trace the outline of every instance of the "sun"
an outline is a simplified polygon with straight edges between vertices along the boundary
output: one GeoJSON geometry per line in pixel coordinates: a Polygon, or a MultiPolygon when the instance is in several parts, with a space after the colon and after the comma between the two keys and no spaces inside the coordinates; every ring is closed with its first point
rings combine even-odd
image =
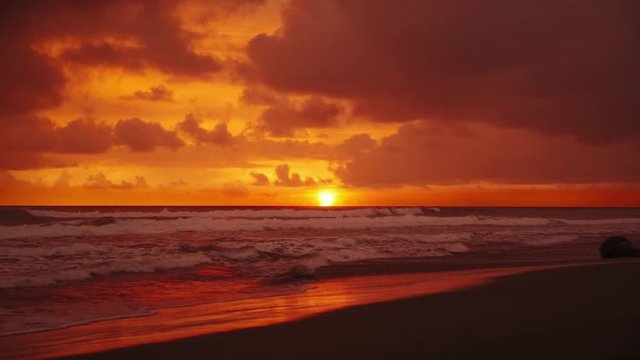
{"type": "Polygon", "coordinates": [[[324,207],[331,206],[334,204],[335,200],[335,194],[334,192],[325,190],[318,193],[318,201],[319,205],[324,207]]]}

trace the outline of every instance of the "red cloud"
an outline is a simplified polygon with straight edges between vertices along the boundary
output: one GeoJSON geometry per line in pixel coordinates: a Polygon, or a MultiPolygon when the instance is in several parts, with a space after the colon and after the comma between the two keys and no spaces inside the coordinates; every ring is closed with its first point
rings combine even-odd
{"type": "Polygon", "coordinates": [[[335,146],[333,151],[337,159],[349,159],[367,152],[371,151],[376,148],[377,142],[373,139],[367,134],[357,134],[347,139],[342,143],[335,146]]]}
{"type": "Polygon", "coordinates": [[[140,90],[135,92],[130,98],[136,98],[144,100],[153,101],[165,101],[169,102],[173,101],[173,93],[170,89],[163,85],[152,87],[145,91],[140,90]]]}
{"type": "Polygon", "coordinates": [[[105,151],[112,145],[111,128],[104,124],[87,119],[81,119],[70,122],[63,127],[57,128],[57,133],[58,143],[54,149],[54,152],[81,153],[100,153],[105,151]]]}
{"type": "Polygon", "coordinates": [[[251,185],[261,186],[265,186],[269,185],[269,178],[264,174],[255,172],[251,172],[251,176],[253,177],[254,181],[251,185]]]}
{"type": "Polygon", "coordinates": [[[310,177],[306,177],[303,181],[299,173],[290,173],[290,170],[288,164],[282,164],[275,168],[276,179],[273,183],[278,186],[291,187],[312,186],[316,184],[315,180],[310,177]]]}
{"type": "Polygon", "coordinates": [[[165,130],[161,125],[136,118],[121,120],[113,128],[104,123],[89,119],[78,119],[70,122],[63,126],[57,126],[47,118],[32,116],[22,116],[5,123],[3,130],[0,134],[0,169],[27,169],[41,167],[57,167],[68,165],[47,157],[46,154],[62,153],[85,154],[96,154],[106,152],[114,145],[124,145],[135,151],[150,151],[157,147],[164,147],[175,148],[184,146],[184,142],[177,136],[176,132],[165,130]]]}
{"type": "MultiPolygon", "coordinates": [[[[113,0],[95,1],[73,0],[32,0],[28,1],[0,1],[0,41],[3,45],[3,52],[0,58],[0,116],[22,114],[59,105],[62,100],[62,91],[66,82],[60,62],[70,62],[91,65],[111,66],[137,70],[152,68],[174,75],[187,76],[202,76],[222,70],[221,62],[209,55],[197,53],[192,49],[191,42],[197,35],[185,30],[175,13],[177,7],[186,1],[172,0],[155,1],[133,0],[113,0]],[[48,42],[71,39],[78,45],[67,48],[62,47],[60,56],[54,59],[33,49],[48,42]]],[[[216,0],[200,4],[212,14],[237,11],[247,6],[255,6],[264,0],[231,1],[227,0],[216,0]]]]}
{"type": "Polygon", "coordinates": [[[502,129],[491,126],[474,126],[470,128],[450,128],[435,126],[426,122],[402,126],[396,133],[384,139],[376,146],[365,151],[356,150],[351,160],[333,170],[343,183],[353,186],[387,187],[403,185],[457,184],[481,181],[504,183],[567,183],[640,182],[640,146],[636,143],[618,143],[596,147],[586,145],[566,136],[545,136],[532,131],[517,129],[502,129]]]}
{"type": "Polygon", "coordinates": [[[159,146],[172,148],[176,148],[184,146],[184,142],[179,138],[175,132],[165,130],[162,126],[156,123],[146,122],[138,118],[133,118],[121,120],[117,123],[114,130],[115,141],[119,144],[125,145],[134,151],[150,151],[159,146]]]}
{"type": "Polygon", "coordinates": [[[71,48],[62,53],[62,59],[87,64],[117,66],[139,69],[143,66],[156,68],[166,72],[182,75],[194,75],[218,71],[222,68],[220,63],[210,56],[197,54],[189,47],[194,35],[183,29],[175,13],[175,9],[179,1],[108,0],[97,2],[90,2],[78,0],[63,0],[52,2],[44,0],[35,0],[7,7],[5,16],[21,26],[11,28],[20,39],[21,43],[40,42],[62,38],[73,38],[81,42],[80,46],[71,48]],[[137,46],[121,46],[105,39],[124,39],[137,46]]]}
{"type": "Polygon", "coordinates": [[[119,183],[115,183],[107,178],[102,172],[97,174],[89,176],[86,181],[83,185],[84,188],[95,189],[126,189],[124,190],[139,188],[147,188],[148,186],[147,182],[145,178],[141,176],[136,176],[134,182],[129,182],[124,180],[119,183]]]}
{"type": "Polygon", "coordinates": [[[251,105],[274,105],[280,103],[287,100],[283,96],[276,93],[263,88],[257,87],[252,87],[250,88],[245,88],[241,96],[240,95],[240,100],[246,104],[251,105]]]}
{"type": "Polygon", "coordinates": [[[113,128],[103,123],[90,119],[77,119],[63,126],[56,126],[53,122],[46,118],[31,116],[22,116],[6,123],[0,137],[0,169],[27,169],[41,167],[57,167],[68,165],[47,157],[46,154],[58,153],[95,154],[106,152],[114,145],[119,144],[128,146],[132,151],[149,151],[159,146],[174,148],[183,146],[184,142],[173,132],[165,130],[157,123],[145,122],[137,118],[122,120],[113,128]]]}
{"type": "Polygon", "coordinates": [[[15,170],[21,170],[45,167],[50,167],[50,165],[46,159],[44,159],[42,155],[29,152],[1,150],[0,153],[0,169],[15,170]]]}
{"type": "Polygon", "coordinates": [[[80,153],[87,154],[104,152],[112,145],[111,128],[105,124],[97,122],[91,119],[77,119],[61,127],[56,127],[49,119],[32,116],[25,116],[6,123],[3,131],[0,135],[0,149],[11,151],[66,153],[80,153]]]}
{"type": "MultiPolygon", "coordinates": [[[[0,136],[0,168],[17,169],[66,165],[47,157],[46,153],[99,153],[107,150],[113,143],[112,128],[85,119],[57,128],[50,120],[33,116],[36,111],[60,105],[66,80],[62,70],[65,61],[90,65],[112,66],[138,70],[154,68],[172,75],[187,76],[205,76],[221,69],[221,63],[210,55],[195,52],[190,44],[196,35],[184,29],[175,13],[182,1],[174,0],[158,1],[126,0],[87,1],[81,0],[33,0],[29,1],[0,1],[0,42],[4,45],[0,60],[0,122],[4,128],[0,136]],[[36,50],[49,43],[70,40],[73,46],[60,48],[61,53],[52,58],[48,53],[36,50]]],[[[178,147],[183,142],[175,135],[165,131],[158,125],[137,125],[142,131],[136,136],[129,130],[134,124],[122,123],[117,131],[118,141],[127,145],[132,149],[143,151],[159,146],[178,147]],[[137,136],[151,136],[145,140],[137,136]]],[[[259,4],[262,0],[233,1],[220,0],[201,4],[204,8],[215,9],[214,13],[237,11],[245,6],[259,4]]],[[[153,88],[149,100],[167,99],[167,93],[153,88]]]]}
{"type": "Polygon", "coordinates": [[[226,124],[220,123],[215,126],[213,130],[207,130],[201,127],[200,126],[200,121],[191,114],[188,114],[183,122],[178,124],[179,129],[191,137],[199,143],[210,143],[220,145],[231,143],[234,139],[232,135],[228,130],[226,124]]]}
{"type": "Polygon", "coordinates": [[[3,44],[4,49],[3,54],[0,58],[0,116],[12,116],[32,111],[56,106],[60,104],[62,100],[61,92],[65,83],[65,78],[60,70],[49,60],[38,55],[26,45],[15,39],[7,39],[10,33],[0,30],[0,40],[3,44]]]}
{"type": "Polygon", "coordinates": [[[336,125],[337,121],[337,117],[342,111],[341,107],[317,97],[311,97],[304,102],[301,106],[297,107],[289,102],[280,102],[264,110],[259,119],[259,128],[274,136],[292,136],[295,129],[302,128],[322,128],[336,125]]]}
{"type": "Polygon", "coordinates": [[[637,2],[633,0],[540,1],[536,0],[436,1],[293,0],[284,13],[284,26],[274,35],[259,35],[250,42],[248,51],[257,75],[265,84],[280,90],[326,95],[351,99],[359,112],[381,121],[397,121],[426,118],[442,122],[465,121],[483,121],[501,125],[535,129],[544,133],[569,134],[587,142],[604,143],[620,138],[638,136],[640,132],[640,109],[636,104],[640,86],[640,49],[638,45],[637,2]]]}

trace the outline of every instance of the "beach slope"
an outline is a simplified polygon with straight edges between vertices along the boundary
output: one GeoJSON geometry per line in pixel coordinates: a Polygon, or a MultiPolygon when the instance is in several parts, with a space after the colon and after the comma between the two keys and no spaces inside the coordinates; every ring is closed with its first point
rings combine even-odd
{"type": "Polygon", "coordinates": [[[270,326],[202,336],[163,343],[145,345],[80,356],[85,359],[138,358],[166,359],[171,358],[264,359],[297,359],[362,358],[373,359],[430,357],[436,359],[480,358],[505,359],[640,359],[640,263],[626,261],[596,265],[560,268],[533,272],[501,278],[491,283],[470,289],[383,303],[358,306],[324,314],[298,321],[270,326]]]}

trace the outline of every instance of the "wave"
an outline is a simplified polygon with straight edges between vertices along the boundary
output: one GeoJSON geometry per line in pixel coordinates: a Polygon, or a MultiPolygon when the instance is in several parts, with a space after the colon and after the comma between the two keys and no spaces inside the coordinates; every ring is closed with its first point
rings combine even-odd
{"type": "Polygon", "coordinates": [[[0,251],[3,257],[47,257],[66,256],[70,256],[90,253],[93,252],[106,252],[108,249],[88,243],[74,243],[68,245],[44,247],[42,246],[20,247],[0,247],[0,251]]]}
{"type": "Polygon", "coordinates": [[[249,231],[255,231],[293,229],[373,229],[422,226],[541,226],[610,225],[640,225],[640,218],[576,220],[565,219],[492,217],[472,216],[449,217],[414,215],[396,215],[398,216],[364,217],[292,218],[288,219],[270,218],[261,218],[213,219],[198,217],[169,219],[165,220],[128,218],[118,220],[114,223],[99,226],[74,222],[60,222],[52,224],[5,226],[0,226],[0,239],[10,239],[34,237],[53,237],[72,236],[77,237],[134,234],[161,234],[183,232],[249,231]]]}
{"type": "Polygon", "coordinates": [[[57,219],[35,215],[26,209],[17,207],[0,207],[0,225],[12,225],[33,224],[51,222],[57,219]]]}
{"type": "Polygon", "coordinates": [[[148,257],[141,256],[137,258],[121,259],[110,261],[105,264],[102,262],[96,262],[85,267],[74,266],[68,269],[54,271],[42,272],[34,274],[27,274],[20,276],[8,276],[0,279],[0,288],[33,287],[48,285],[63,281],[83,280],[98,276],[103,276],[118,273],[149,273],[161,270],[165,270],[183,268],[187,268],[213,262],[208,256],[200,253],[194,254],[185,254],[148,257]]]}
{"type": "Polygon", "coordinates": [[[299,265],[312,272],[319,267],[335,263],[369,259],[445,256],[470,251],[464,243],[470,238],[470,233],[444,234],[403,234],[384,233],[364,235],[303,237],[299,236],[271,238],[224,238],[214,239],[185,237],[188,242],[165,241],[159,240],[147,247],[149,239],[139,238],[128,239],[116,238],[96,245],[89,243],[59,244],[66,239],[59,239],[45,247],[32,244],[1,248],[0,264],[9,257],[14,260],[10,265],[13,274],[0,279],[0,288],[44,286],[64,281],[75,281],[119,273],[150,273],[160,270],[195,267],[205,264],[217,264],[233,269],[244,276],[265,278],[276,277],[299,265]]]}
{"type": "Polygon", "coordinates": [[[218,243],[214,246],[188,247],[183,245],[182,248],[187,251],[201,251],[213,259],[215,263],[234,269],[243,276],[256,277],[270,284],[281,284],[316,279],[315,271],[321,267],[334,264],[364,260],[421,258],[446,256],[472,251],[463,243],[469,239],[468,233],[452,234],[424,235],[390,234],[330,237],[316,237],[309,239],[303,237],[280,239],[276,242],[267,240],[255,242],[247,242],[232,240],[218,243]]]}
{"type": "Polygon", "coordinates": [[[278,241],[241,242],[234,240],[226,242],[218,242],[214,247],[204,246],[193,250],[205,252],[218,261],[227,264],[232,264],[237,262],[255,264],[261,261],[274,262],[290,262],[308,267],[312,269],[332,263],[370,259],[443,256],[470,251],[463,242],[470,239],[471,233],[457,233],[455,234],[395,234],[363,235],[339,237],[317,237],[309,239],[303,237],[282,239],[278,241]]]}
{"type": "MultiPolygon", "coordinates": [[[[81,280],[123,272],[150,273],[162,269],[187,268],[211,263],[229,267],[243,276],[261,276],[270,277],[285,274],[297,265],[312,272],[319,267],[335,263],[384,258],[434,257],[474,251],[481,246],[499,244],[519,244],[527,246],[542,246],[574,241],[581,236],[617,233],[640,233],[640,218],[580,219],[567,219],[532,217],[445,216],[435,215],[432,209],[427,216],[421,208],[402,208],[402,213],[396,208],[348,209],[350,216],[311,218],[290,217],[286,218],[250,217],[241,218],[215,217],[141,218],[131,217],[117,218],[103,225],[94,225],[85,219],[64,220],[54,223],[11,226],[0,226],[0,287],[42,286],[62,281],[81,280]],[[383,216],[371,216],[373,210],[387,214],[383,216]],[[395,215],[388,215],[387,210],[393,210],[395,215]]],[[[298,212],[294,209],[282,209],[286,212],[298,212]]],[[[266,210],[238,210],[262,212],[266,210]]],[[[309,210],[316,214],[323,210],[309,210]]]]}

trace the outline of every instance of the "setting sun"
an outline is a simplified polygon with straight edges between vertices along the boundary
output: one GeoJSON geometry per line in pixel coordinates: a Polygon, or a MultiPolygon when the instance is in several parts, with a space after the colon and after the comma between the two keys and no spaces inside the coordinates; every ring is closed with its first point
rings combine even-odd
{"type": "Polygon", "coordinates": [[[318,201],[320,206],[331,206],[334,204],[335,200],[335,193],[330,191],[323,191],[318,194],[318,201]]]}

